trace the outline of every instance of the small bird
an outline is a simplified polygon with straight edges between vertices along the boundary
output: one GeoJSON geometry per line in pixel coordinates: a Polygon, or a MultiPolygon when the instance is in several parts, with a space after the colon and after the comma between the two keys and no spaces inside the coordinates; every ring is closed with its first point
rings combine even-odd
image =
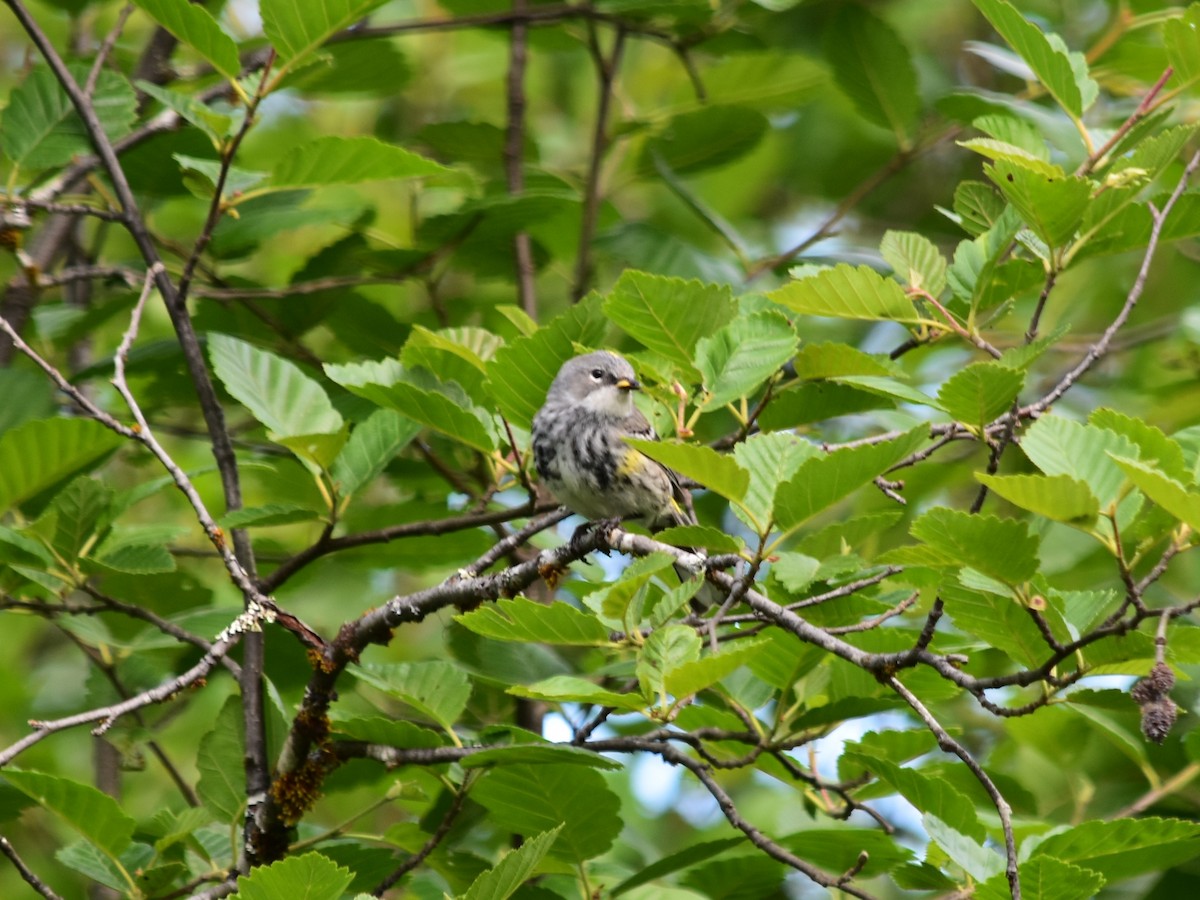
{"type": "Polygon", "coordinates": [[[633,403],[633,392],[641,389],[630,363],[615,353],[598,351],[570,359],[563,364],[549,390],[545,403],[533,419],[532,444],[536,467],[543,483],[569,509],[590,519],[639,518],[652,530],[692,522],[679,501],[683,494],[672,471],[628,445],[623,438],[658,439],[652,425],[633,403]]]}
{"type": "MultiPolygon", "coordinates": [[[[633,393],[641,388],[630,362],[610,351],[597,351],[572,358],[562,365],[533,421],[532,448],[539,477],[559,501],[573,511],[593,521],[638,518],[651,530],[696,523],[675,473],[627,444],[624,437],[657,440],[653,426],[634,404],[633,393]]],[[[711,605],[717,592],[714,585],[704,584],[699,599],[702,606],[711,605]]]]}

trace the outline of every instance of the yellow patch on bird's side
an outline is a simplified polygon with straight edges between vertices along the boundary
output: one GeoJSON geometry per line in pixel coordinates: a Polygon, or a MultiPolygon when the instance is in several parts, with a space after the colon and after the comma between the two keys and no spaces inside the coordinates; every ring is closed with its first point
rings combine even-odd
{"type": "Polygon", "coordinates": [[[627,448],[626,452],[617,467],[617,474],[620,476],[631,476],[642,472],[650,459],[640,452],[632,448],[627,448]]]}

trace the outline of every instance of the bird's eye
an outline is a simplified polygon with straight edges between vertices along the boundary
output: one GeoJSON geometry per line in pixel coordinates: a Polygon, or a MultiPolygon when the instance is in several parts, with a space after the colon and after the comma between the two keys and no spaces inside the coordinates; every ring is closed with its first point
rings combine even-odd
{"type": "Polygon", "coordinates": [[[590,374],[593,379],[598,381],[602,378],[604,373],[602,369],[597,368],[592,370],[590,374]]]}

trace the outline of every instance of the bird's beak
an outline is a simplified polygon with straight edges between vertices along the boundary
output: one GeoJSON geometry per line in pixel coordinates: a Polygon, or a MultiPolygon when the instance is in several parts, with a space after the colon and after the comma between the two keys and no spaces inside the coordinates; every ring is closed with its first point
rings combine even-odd
{"type": "Polygon", "coordinates": [[[627,392],[636,390],[640,390],[641,386],[636,380],[623,378],[617,381],[615,385],[618,389],[627,392]]]}

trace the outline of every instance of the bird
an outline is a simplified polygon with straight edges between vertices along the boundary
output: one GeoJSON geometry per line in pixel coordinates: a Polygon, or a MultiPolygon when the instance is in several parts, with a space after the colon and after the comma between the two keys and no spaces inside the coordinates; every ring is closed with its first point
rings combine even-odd
{"type": "MultiPolygon", "coordinates": [[[[633,395],[642,388],[630,363],[617,353],[601,350],[574,357],[563,363],[548,390],[544,404],[534,416],[531,441],[535,466],[541,481],[566,508],[594,522],[637,518],[653,532],[671,526],[697,523],[675,472],[630,446],[624,438],[659,439],[651,423],[634,404],[633,395]]],[[[714,588],[702,599],[703,605],[711,605],[714,588]]],[[[688,574],[676,567],[682,579],[688,574]]]]}

